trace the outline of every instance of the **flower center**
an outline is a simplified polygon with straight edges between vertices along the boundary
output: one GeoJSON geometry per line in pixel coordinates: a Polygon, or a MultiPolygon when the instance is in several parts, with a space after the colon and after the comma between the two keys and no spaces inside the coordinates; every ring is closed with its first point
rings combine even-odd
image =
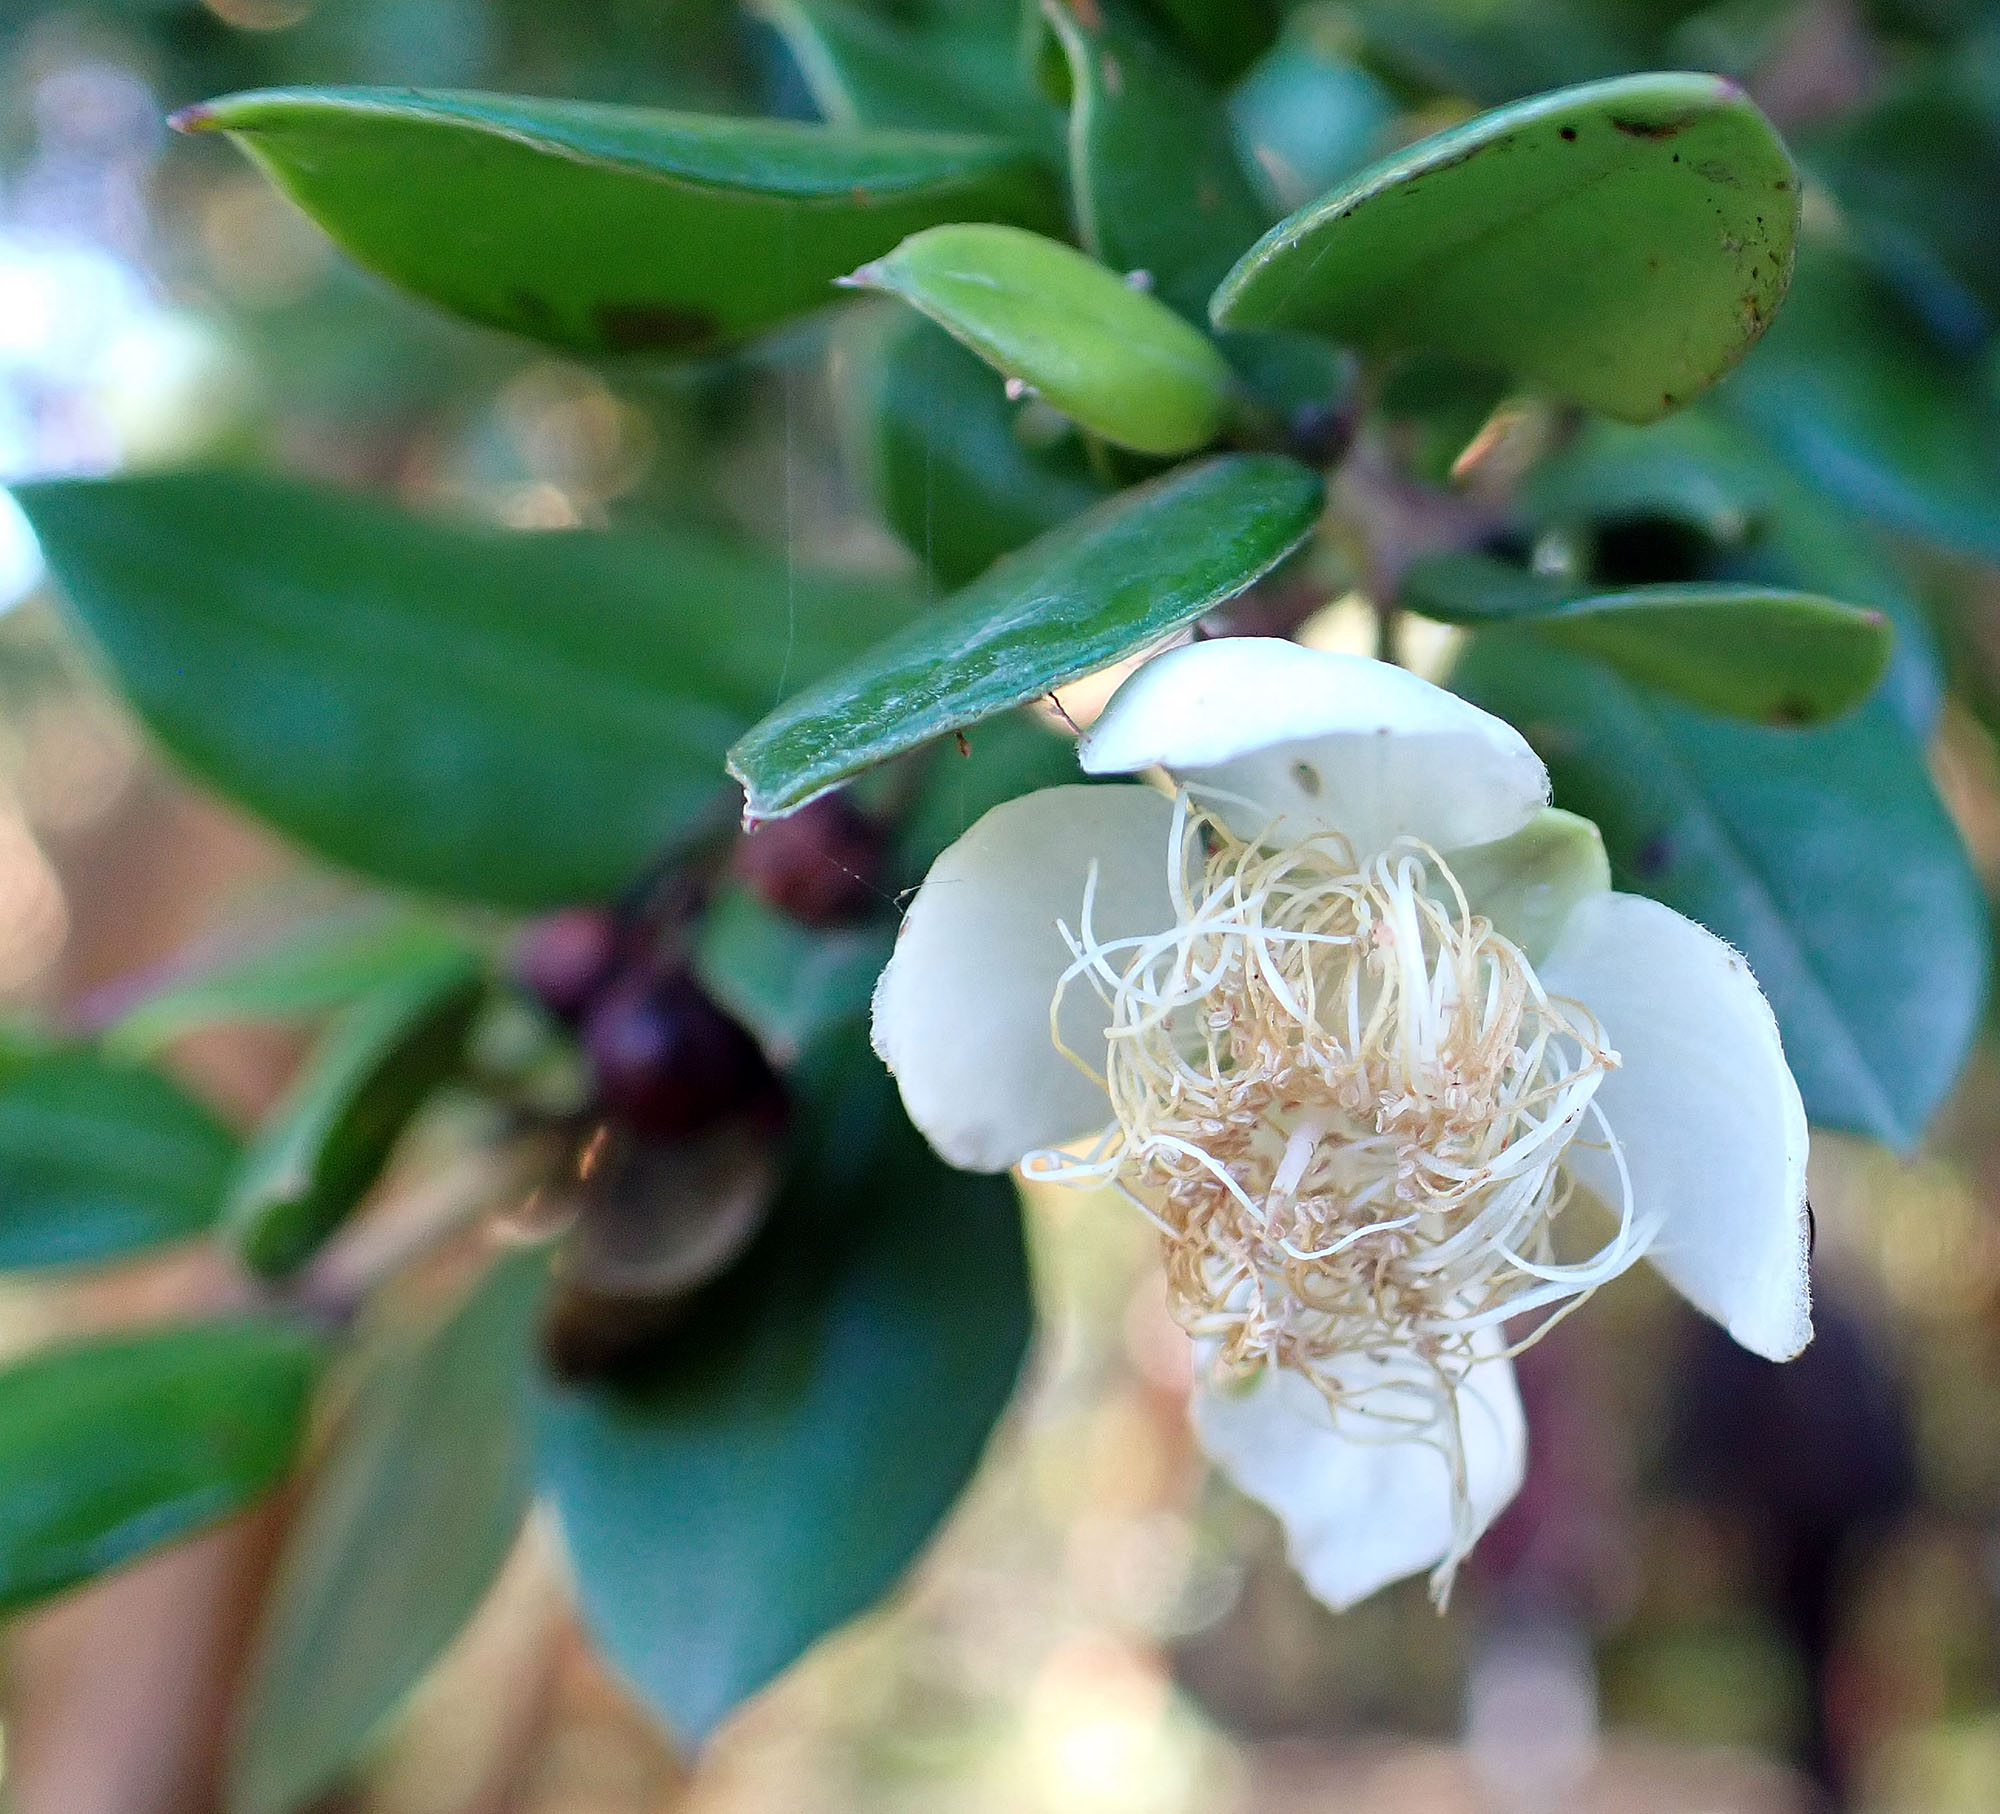
{"type": "Polygon", "coordinates": [[[1524,953],[1472,907],[1439,855],[1411,839],[1360,865],[1344,837],[1328,832],[1279,848],[1244,838],[1182,791],[1167,855],[1177,923],[1154,936],[1102,940],[1093,931],[1094,869],[1076,928],[1061,927],[1075,957],[1052,1002],[1052,1025],[1069,988],[1095,986],[1110,1011],[1104,1082],[1117,1120],[1087,1153],[1033,1153],[1023,1166],[1030,1178],[1117,1183],[1163,1236],[1170,1306],[1223,1384],[1274,1364],[1300,1371],[1322,1390],[1341,1430],[1362,1440],[1417,1439],[1439,1447],[1451,1470],[1459,1536],[1442,1579],[1475,1535],[1458,1426],[1458,1388],[1476,1360],[1519,1349],[1644,1250],[1627,1189],[1613,1231],[1584,1259],[1560,1257],[1557,1233],[1575,1207],[1562,1155],[1587,1126],[1611,1140],[1592,1098],[1618,1057],[1586,1008],[1547,994],[1524,953]],[[1499,1324],[1538,1311],[1535,1326],[1508,1339],[1499,1324]]]}

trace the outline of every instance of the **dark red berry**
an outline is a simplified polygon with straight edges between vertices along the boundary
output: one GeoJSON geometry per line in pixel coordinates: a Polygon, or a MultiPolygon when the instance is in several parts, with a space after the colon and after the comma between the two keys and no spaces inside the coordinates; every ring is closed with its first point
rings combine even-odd
{"type": "Polygon", "coordinates": [[[519,980],[555,1015],[570,1022],[581,1018],[597,994],[609,983],[618,963],[619,932],[612,915],[597,907],[573,907],[546,916],[529,925],[515,950],[514,967],[519,980]]]}
{"type": "Polygon", "coordinates": [[[1319,467],[1335,466],[1344,458],[1355,438],[1356,422],[1354,410],[1331,402],[1306,404],[1293,412],[1286,425],[1286,450],[1296,458],[1319,467]]]}
{"type": "Polygon", "coordinates": [[[827,925],[857,918],[878,900],[877,881],[886,853],[887,838],[881,826],[860,812],[843,793],[822,797],[792,815],[760,823],[738,843],[735,861],[736,873],[767,903],[809,925],[827,925]]]}
{"type": "Polygon", "coordinates": [[[584,1022],[583,1039],[601,1107],[638,1131],[659,1138],[680,1139],[725,1117],[777,1103],[780,1086],[759,1046],[745,1029],[727,1015],[684,973],[661,978],[630,977],[619,981],[596,1001],[584,1022]]]}

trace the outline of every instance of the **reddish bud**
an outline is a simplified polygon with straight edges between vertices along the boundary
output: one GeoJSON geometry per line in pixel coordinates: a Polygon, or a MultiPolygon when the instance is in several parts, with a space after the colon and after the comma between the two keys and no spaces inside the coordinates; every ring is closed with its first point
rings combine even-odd
{"type": "Polygon", "coordinates": [[[883,828],[860,812],[843,793],[824,796],[789,816],[760,823],[738,843],[735,860],[736,873],[767,903],[808,925],[834,924],[863,915],[877,899],[876,883],[887,848],[883,828]]]}
{"type": "Polygon", "coordinates": [[[610,982],[618,961],[618,929],[611,915],[598,907],[576,907],[553,913],[529,925],[515,950],[514,966],[517,977],[553,1014],[571,1023],[581,1018],[597,994],[610,982]]]}

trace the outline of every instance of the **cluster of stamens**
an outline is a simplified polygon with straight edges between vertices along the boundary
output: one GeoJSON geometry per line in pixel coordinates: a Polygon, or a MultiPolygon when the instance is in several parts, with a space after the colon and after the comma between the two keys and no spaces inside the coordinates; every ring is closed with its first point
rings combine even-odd
{"type": "Polygon", "coordinates": [[[1361,1440],[1420,1440],[1439,1448],[1451,1470],[1458,1541],[1436,1579],[1440,1593],[1475,1532],[1466,1483],[1459,1389],[1476,1360],[1520,1349],[1645,1248],[1627,1189],[1610,1231],[1585,1257],[1560,1257],[1575,1191],[1560,1161],[1574,1138],[1612,1139],[1593,1097],[1618,1057],[1586,1008],[1547,994],[1523,952],[1474,911],[1442,858],[1411,839],[1359,864],[1345,838],[1326,832],[1281,846],[1237,836],[1219,810],[1179,794],[1167,858],[1176,923],[1150,936],[1101,939],[1093,928],[1094,868],[1075,928],[1061,926],[1074,956],[1050,1009],[1053,1029],[1070,989],[1095,987],[1110,1012],[1104,1068],[1063,1049],[1106,1085],[1116,1120],[1089,1151],[1032,1154],[1028,1175],[1074,1183],[1115,1182],[1161,1232],[1171,1307],[1224,1385],[1277,1364],[1315,1382],[1344,1433],[1361,1440]]]}

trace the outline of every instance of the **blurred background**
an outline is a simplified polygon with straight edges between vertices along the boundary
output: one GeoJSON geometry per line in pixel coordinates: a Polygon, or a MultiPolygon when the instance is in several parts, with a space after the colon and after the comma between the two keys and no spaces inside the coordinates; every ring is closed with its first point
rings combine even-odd
{"type": "MultiPolygon", "coordinates": [[[[1044,1319],[1029,1382],[966,1502],[896,1604],[828,1642],[735,1720],[698,1764],[679,1757],[587,1654],[547,1531],[533,1526],[493,1597],[387,1737],[368,1780],[326,1807],[389,1814],[931,1810],[938,1814],[1259,1814],[1496,1809],[2000,1810],[2000,1060],[1984,1046],[1921,1153],[1901,1161],[1854,1138],[1815,1137],[1818,1341],[1785,1370],[1755,1361],[1635,1272],[1525,1358],[1534,1470],[1441,1618],[1414,1581],[1339,1619],[1316,1607],[1286,1570],[1274,1524],[1205,1479],[1184,1424],[1184,1347],[1167,1321],[1143,1223],[1116,1203],[1054,1191],[1029,1204],[1044,1319]]],[[[164,114],[208,94],[293,80],[471,86],[732,111],[811,112],[776,34],[717,0],[0,0],[0,483],[222,459],[366,486],[420,506],[542,531],[670,514],[734,527],[821,564],[882,571],[909,563],[842,480],[823,326],[811,323],[750,358],[699,368],[596,371],[436,317],[354,270],[225,144],[172,139],[164,114]]],[[[1286,41],[1346,74],[1352,108],[1286,116],[1273,64],[1252,153],[1277,195],[1511,95],[1648,63],[1724,69],[1742,79],[1806,155],[1810,212],[1865,191],[1877,262],[1963,385],[1994,386],[1981,287],[2000,238],[2000,23],[1952,0],[1728,0],[1715,5],[1438,3],[1297,9],[1286,41]],[[1884,138],[1950,165],[1949,193],[1865,152],[1884,138]],[[1943,89],[1994,108],[1968,138],[1943,89]]],[[[0,996],[92,1024],[130,979],[223,924],[338,898],[342,886],[165,771],[57,623],[30,532],[0,493],[0,996]]],[[[1,1792],[17,1810],[197,1808],[226,1675],[282,1505],[91,1588],[7,1629],[1,1792]]],[[[90,1280],[0,1287],[0,1350],[212,1293],[193,1261],[90,1280]]],[[[1937,778],[1989,880],[2000,873],[2000,759],[1976,712],[1954,704],[1934,750],[1937,778]]],[[[1928,550],[1915,567],[1962,666],[2000,661],[2000,570],[1928,550]]],[[[296,1054],[275,1034],[184,1041],[176,1065],[246,1124],[278,1091],[296,1054]]]]}

